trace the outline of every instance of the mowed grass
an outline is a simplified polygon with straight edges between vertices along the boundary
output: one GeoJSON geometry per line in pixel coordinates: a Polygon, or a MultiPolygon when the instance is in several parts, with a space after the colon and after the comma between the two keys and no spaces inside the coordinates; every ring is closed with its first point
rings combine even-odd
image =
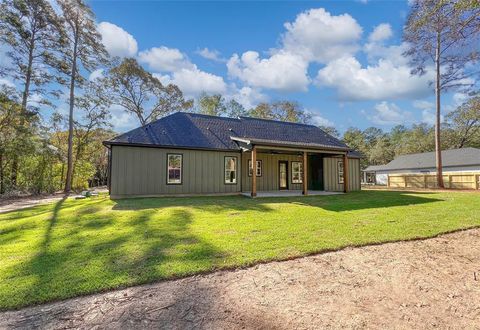
{"type": "Polygon", "coordinates": [[[345,195],[251,199],[239,196],[224,197],[168,198],[149,198],[112,201],[105,195],[85,200],[66,200],[0,215],[0,309],[8,309],[158,280],[178,277],[225,268],[250,265],[264,261],[285,259],[343,247],[434,236],[441,233],[480,225],[480,194],[459,192],[417,193],[382,191],[362,191],[345,195]]]}

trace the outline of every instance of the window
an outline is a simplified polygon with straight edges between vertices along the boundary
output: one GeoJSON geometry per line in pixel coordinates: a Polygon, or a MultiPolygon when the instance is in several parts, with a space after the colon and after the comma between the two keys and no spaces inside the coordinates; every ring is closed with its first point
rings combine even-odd
{"type": "MultiPolygon", "coordinates": [[[[257,166],[256,171],[256,175],[257,177],[261,177],[262,175],[262,162],[261,160],[257,160],[256,162],[257,166]]],[[[252,164],[252,159],[248,160],[248,165],[249,169],[248,176],[252,176],[253,171],[252,164]]]]}
{"type": "Polygon", "coordinates": [[[181,184],[182,182],[182,167],[183,163],[182,158],[184,157],[180,154],[167,154],[167,184],[181,184]]]}
{"type": "Polygon", "coordinates": [[[338,182],[339,184],[343,184],[344,182],[344,165],[343,161],[338,161],[337,166],[338,178],[338,182]]]}
{"type": "Polygon", "coordinates": [[[225,158],[225,172],[224,170],[225,176],[225,184],[236,184],[237,182],[237,157],[227,156],[225,158]]]}
{"type": "Polygon", "coordinates": [[[303,183],[303,162],[292,162],[292,183],[300,184],[303,183]]]}

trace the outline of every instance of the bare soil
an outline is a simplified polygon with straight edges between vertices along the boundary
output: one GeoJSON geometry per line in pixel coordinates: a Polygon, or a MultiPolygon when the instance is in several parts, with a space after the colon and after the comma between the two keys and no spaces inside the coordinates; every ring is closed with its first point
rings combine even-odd
{"type": "Polygon", "coordinates": [[[218,272],[98,294],[0,314],[0,328],[115,328],[210,329],[275,328],[279,329],[358,328],[421,329],[429,328],[452,329],[480,329],[480,229],[471,229],[430,239],[355,248],[287,261],[262,264],[246,269],[218,272]]]}

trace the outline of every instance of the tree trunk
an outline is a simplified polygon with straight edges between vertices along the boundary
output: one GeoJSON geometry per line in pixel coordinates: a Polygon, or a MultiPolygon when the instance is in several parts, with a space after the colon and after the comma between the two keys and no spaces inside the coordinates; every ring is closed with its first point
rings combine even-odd
{"type": "Polygon", "coordinates": [[[75,32],[75,39],[73,47],[72,67],[71,72],[70,83],[69,118],[69,129],[68,140],[67,163],[67,169],[65,187],[65,193],[70,193],[73,179],[73,116],[75,91],[75,82],[77,67],[77,50],[79,33],[77,28],[75,32]]]}
{"type": "MultiPolygon", "coordinates": [[[[27,105],[31,80],[33,61],[33,52],[35,45],[34,41],[35,39],[35,32],[34,30],[30,40],[29,51],[29,55],[25,80],[24,90],[22,94],[21,115],[20,122],[20,126],[23,127],[25,123],[25,119],[27,111],[27,105]]],[[[17,153],[13,153],[11,179],[11,183],[14,188],[17,184],[18,164],[18,157],[17,153]]]]}
{"type": "Polygon", "coordinates": [[[435,89],[436,99],[436,111],[435,134],[435,143],[436,161],[437,183],[438,188],[444,188],[443,175],[442,163],[441,146],[440,131],[441,119],[441,85],[440,78],[441,80],[440,63],[440,46],[441,42],[440,37],[440,33],[437,33],[436,53],[435,57],[436,73],[436,83],[435,89]]]}
{"type": "Polygon", "coordinates": [[[4,180],[3,163],[3,153],[0,153],[0,195],[4,194],[5,190],[4,184],[4,180]]]}

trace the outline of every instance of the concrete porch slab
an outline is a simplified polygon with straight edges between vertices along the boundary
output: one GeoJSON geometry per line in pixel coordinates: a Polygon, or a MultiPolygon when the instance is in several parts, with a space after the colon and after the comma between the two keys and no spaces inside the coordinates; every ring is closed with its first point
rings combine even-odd
{"type": "MultiPolygon", "coordinates": [[[[256,197],[294,197],[303,196],[302,191],[298,190],[277,190],[275,191],[258,191],[256,197]]],[[[345,194],[342,192],[317,191],[310,190],[308,192],[308,196],[321,196],[334,195],[345,194]]],[[[251,196],[251,192],[242,192],[242,195],[249,197],[251,196]]]]}

